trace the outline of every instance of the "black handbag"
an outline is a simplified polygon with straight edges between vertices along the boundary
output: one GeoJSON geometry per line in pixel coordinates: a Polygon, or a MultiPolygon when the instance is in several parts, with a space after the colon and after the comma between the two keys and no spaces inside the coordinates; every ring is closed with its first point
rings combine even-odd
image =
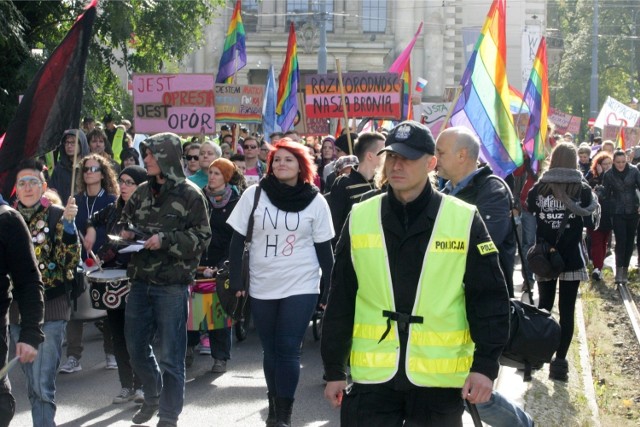
{"type": "Polygon", "coordinates": [[[249,295],[249,290],[250,276],[249,272],[250,250],[254,225],[254,214],[260,198],[261,188],[258,186],[255,193],[253,205],[248,224],[244,247],[242,257],[242,267],[241,276],[242,290],[245,291],[245,295],[240,297],[236,296],[237,290],[230,289],[229,269],[230,265],[227,259],[218,270],[216,276],[216,289],[222,308],[229,317],[236,321],[241,320],[244,316],[244,312],[249,295]]]}
{"type": "Polygon", "coordinates": [[[555,244],[551,245],[543,239],[537,240],[534,246],[529,249],[527,253],[527,261],[529,269],[538,276],[545,278],[556,278],[564,269],[565,265],[560,253],[555,249],[568,223],[569,213],[567,212],[559,228],[555,244]]]}

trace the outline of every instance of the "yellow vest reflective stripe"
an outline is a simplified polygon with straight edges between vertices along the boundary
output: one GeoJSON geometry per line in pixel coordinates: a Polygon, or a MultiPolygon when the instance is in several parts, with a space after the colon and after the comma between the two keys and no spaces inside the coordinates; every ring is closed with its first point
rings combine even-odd
{"type": "MultiPolygon", "coordinates": [[[[423,324],[414,323],[410,325],[405,369],[409,380],[419,386],[446,387],[462,387],[467,376],[473,359],[474,347],[467,322],[463,283],[470,230],[475,208],[453,197],[445,196],[439,210],[425,256],[417,291],[417,297],[411,315],[424,317],[423,324]]],[[[351,213],[350,228],[352,259],[358,281],[351,358],[351,374],[356,383],[381,383],[392,379],[397,371],[400,358],[400,345],[396,321],[391,321],[391,330],[384,340],[378,342],[387,328],[387,318],[381,314],[385,310],[396,312],[388,260],[381,219],[381,195],[354,206],[351,213]]]]}

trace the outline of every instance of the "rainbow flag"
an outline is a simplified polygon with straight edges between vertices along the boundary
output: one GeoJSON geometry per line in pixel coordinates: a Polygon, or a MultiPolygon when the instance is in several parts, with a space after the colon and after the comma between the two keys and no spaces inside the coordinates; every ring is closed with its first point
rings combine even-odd
{"type": "Polygon", "coordinates": [[[616,141],[616,149],[626,150],[628,148],[626,145],[626,140],[624,127],[621,126],[617,134],[616,141]]]}
{"type": "Polygon", "coordinates": [[[473,130],[481,140],[481,155],[491,166],[495,174],[504,177],[523,163],[523,156],[510,109],[509,89],[506,72],[505,0],[494,0],[461,81],[461,92],[452,113],[449,124],[455,126],[463,126],[473,130]]]}
{"type": "Polygon", "coordinates": [[[423,26],[423,22],[421,22],[419,28],[411,41],[390,67],[389,72],[396,73],[400,75],[403,80],[403,93],[402,120],[408,120],[412,119],[411,96],[411,88],[412,90],[411,82],[410,59],[411,53],[423,26]]]}
{"type": "Polygon", "coordinates": [[[524,95],[524,101],[528,106],[530,111],[530,115],[524,140],[524,148],[532,160],[532,167],[536,172],[539,167],[539,161],[544,159],[546,154],[545,151],[547,132],[549,104],[548,75],[546,47],[546,39],[542,36],[534,61],[524,95]]]}
{"type": "Polygon", "coordinates": [[[278,79],[277,103],[276,107],[277,121],[283,131],[287,131],[291,129],[298,112],[297,94],[298,90],[299,72],[297,54],[297,43],[294,24],[295,23],[291,22],[289,31],[288,44],[284,63],[278,79]]]}
{"type": "Polygon", "coordinates": [[[514,86],[509,85],[510,108],[511,114],[529,114],[530,112],[528,107],[526,103],[524,103],[524,95],[519,91],[513,87],[514,86]]]}
{"type": "Polygon", "coordinates": [[[224,83],[229,84],[233,83],[233,79],[236,72],[244,67],[247,63],[245,42],[245,32],[241,16],[241,0],[237,0],[235,6],[225,39],[224,48],[219,65],[219,70],[216,79],[216,83],[224,83]]]}

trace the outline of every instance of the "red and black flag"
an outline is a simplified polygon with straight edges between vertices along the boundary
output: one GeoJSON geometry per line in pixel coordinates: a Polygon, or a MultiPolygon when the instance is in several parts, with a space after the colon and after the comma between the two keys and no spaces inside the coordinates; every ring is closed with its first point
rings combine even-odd
{"type": "Polygon", "coordinates": [[[39,156],[51,151],[57,147],[65,130],[78,127],[81,111],[86,60],[96,14],[97,0],[92,0],[64,38],[37,73],[26,91],[4,136],[0,141],[0,188],[3,194],[8,197],[12,191],[14,184],[17,164],[23,159],[39,156]]]}

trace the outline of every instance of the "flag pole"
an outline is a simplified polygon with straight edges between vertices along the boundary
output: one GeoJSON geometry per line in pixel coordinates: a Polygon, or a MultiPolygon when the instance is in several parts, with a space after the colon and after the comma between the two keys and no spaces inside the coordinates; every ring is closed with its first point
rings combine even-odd
{"type": "MultiPolygon", "coordinates": [[[[79,128],[78,130],[77,128],[75,137],[74,154],[72,166],[72,177],[71,182],[70,197],[74,196],[75,187],[76,171],[77,156],[78,152],[79,140],[79,128]]],[[[67,202],[66,200],[62,202],[65,203],[65,207],[67,202]]],[[[64,147],[63,145],[63,149],[64,151],[64,147]]]]}
{"type": "Polygon", "coordinates": [[[448,111],[448,112],[443,123],[443,124],[440,129],[443,130],[447,127],[449,121],[456,104],[461,94],[462,88],[461,84],[456,88],[456,93],[452,102],[451,107],[448,111]]]}
{"type": "Polygon", "coordinates": [[[349,154],[353,156],[353,144],[351,140],[351,132],[348,114],[346,106],[345,93],[344,85],[343,84],[341,68],[339,59],[336,58],[336,66],[338,74],[339,86],[341,98],[341,103],[343,110],[344,117],[346,126],[348,127],[346,134],[347,134],[347,138],[349,150],[349,154]]]}

